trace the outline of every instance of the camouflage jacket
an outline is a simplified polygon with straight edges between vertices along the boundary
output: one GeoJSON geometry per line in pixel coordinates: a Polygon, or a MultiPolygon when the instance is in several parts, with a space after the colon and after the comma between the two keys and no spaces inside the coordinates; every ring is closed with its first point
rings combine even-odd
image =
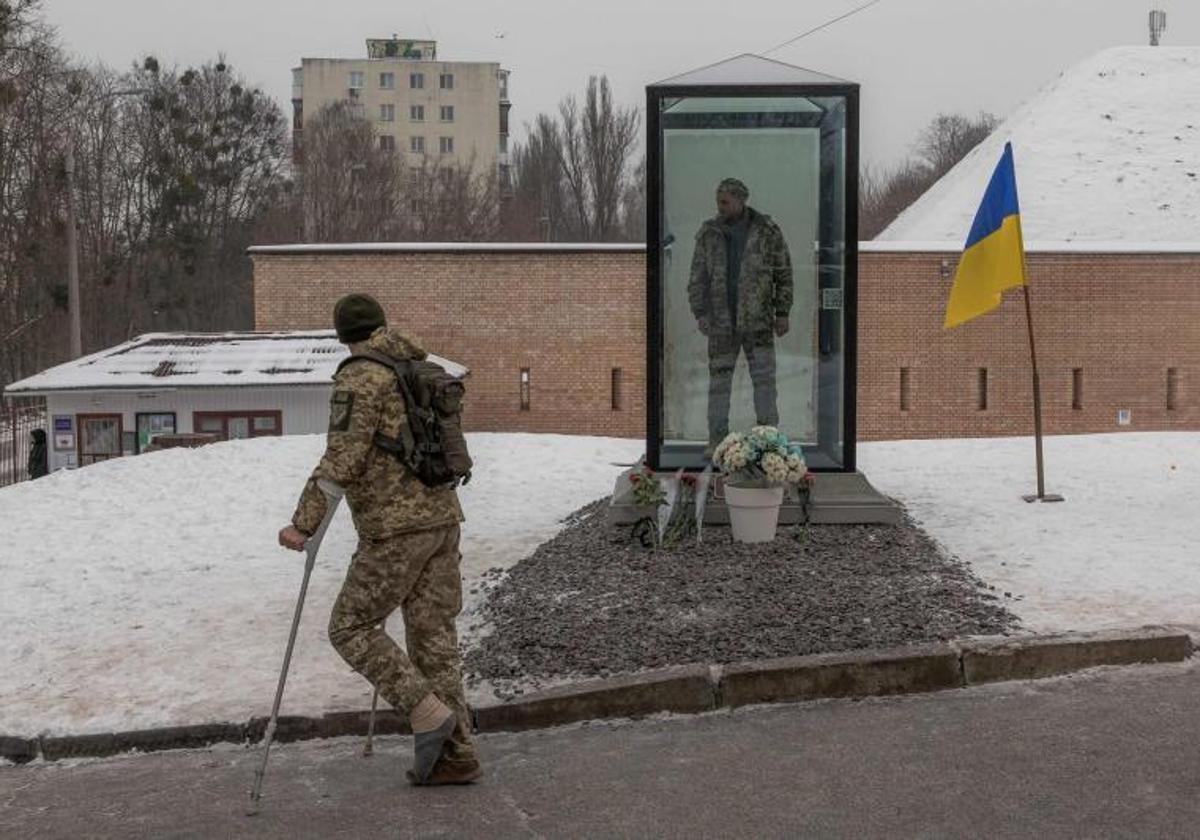
{"type": "MultiPolygon", "coordinates": [[[[405,533],[455,525],[464,519],[454,486],[428,488],[394,456],[373,444],[375,431],[398,438],[403,424],[407,422],[402,398],[397,394],[395,373],[371,361],[359,361],[344,366],[335,377],[326,450],[303,491],[291,523],[309,536],[316,531],[326,512],[326,499],[317,482],[322,480],[342,487],[360,539],[377,540],[405,533]]],[[[424,359],[427,354],[399,332],[381,326],[365,343],[367,349],[399,359],[424,359]]]]}
{"type": "MultiPolygon", "coordinates": [[[[737,284],[736,321],[739,334],[770,331],[776,318],[789,316],[793,301],[793,277],[789,251],[779,226],[768,216],[747,207],[749,229],[737,284]]],[[[720,216],[704,221],[697,233],[688,286],[689,305],[694,318],[708,318],[711,333],[733,333],[734,319],[727,301],[727,239],[720,216]]]]}

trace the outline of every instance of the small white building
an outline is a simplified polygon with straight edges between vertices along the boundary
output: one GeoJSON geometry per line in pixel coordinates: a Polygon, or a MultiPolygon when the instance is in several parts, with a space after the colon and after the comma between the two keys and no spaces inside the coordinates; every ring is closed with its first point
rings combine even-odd
{"type": "MultiPolygon", "coordinates": [[[[317,331],[147,334],[118,346],[68,362],[7,386],[4,395],[45,397],[50,468],[54,470],[142,452],[158,435],[199,433],[225,440],[265,436],[322,433],[327,429],[331,384],[336,368],[349,352],[332,330],[317,331]]],[[[456,376],[465,376],[468,369],[432,354],[429,358],[456,376]]]]}

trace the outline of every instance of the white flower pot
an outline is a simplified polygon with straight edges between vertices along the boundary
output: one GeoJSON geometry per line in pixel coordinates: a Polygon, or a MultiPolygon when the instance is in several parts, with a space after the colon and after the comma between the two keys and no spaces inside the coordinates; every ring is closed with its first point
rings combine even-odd
{"type": "Polygon", "coordinates": [[[775,537],[779,513],[783,498],[783,487],[750,488],[725,485],[724,494],[729,514],[733,537],[736,541],[748,543],[771,542],[775,537]]]}

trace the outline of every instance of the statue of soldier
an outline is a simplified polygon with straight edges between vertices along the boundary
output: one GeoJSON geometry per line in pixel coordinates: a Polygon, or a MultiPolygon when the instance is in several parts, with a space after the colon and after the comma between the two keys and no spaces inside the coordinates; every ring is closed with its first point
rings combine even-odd
{"type": "MultiPolygon", "coordinates": [[[[281,545],[299,551],[321,523],[328,505],[322,485],[341,487],[349,505],[359,542],[329,621],[329,637],[337,652],[373,685],[384,699],[408,715],[414,736],[415,761],[408,777],[413,784],[464,784],[482,775],[472,742],[469,713],[464,697],[455,620],[461,609],[460,524],[464,519],[454,484],[428,488],[391,452],[375,445],[376,432],[397,440],[407,419],[393,370],[364,359],[344,365],[335,376],[326,451],[305,486],[291,523],[278,533],[281,545]],[[398,607],[403,613],[407,654],[386,632],[385,621],[398,607]]],[[[397,359],[423,360],[427,354],[398,330],[387,328],[381,305],[368,295],[350,294],[335,303],[334,320],[339,340],[356,353],[371,352],[397,359]]]]}
{"type": "Polygon", "coordinates": [[[716,189],[717,216],[705,221],[697,231],[688,287],[689,305],[700,332],[707,337],[710,378],[707,415],[709,435],[708,455],[728,433],[732,378],[739,352],[746,357],[753,388],[753,398],[758,425],[779,425],[774,338],[787,334],[793,298],[793,277],[789,251],[780,227],[770,217],[748,206],[749,189],[737,178],[725,178],[716,189]]]}

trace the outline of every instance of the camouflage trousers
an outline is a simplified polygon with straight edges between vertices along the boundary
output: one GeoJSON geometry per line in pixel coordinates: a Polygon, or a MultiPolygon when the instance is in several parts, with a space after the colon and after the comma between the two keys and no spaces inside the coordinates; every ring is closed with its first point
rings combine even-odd
{"type": "Polygon", "coordinates": [[[453,758],[473,757],[470,716],[464,697],[455,620],[462,607],[458,524],[451,527],[410,533],[378,541],[361,540],[329,619],[329,638],[344,660],[373,684],[388,703],[408,714],[430,691],[455,712],[459,726],[446,752],[453,758]],[[384,621],[399,607],[405,620],[405,651],[386,632],[384,621]]]}
{"type": "Polygon", "coordinates": [[[745,355],[753,388],[753,399],[758,425],[777,426],[779,421],[777,402],[776,371],[774,336],[771,331],[737,335],[725,333],[712,333],[708,339],[709,372],[710,376],[707,416],[710,442],[715,445],[729,433],[729,416],[733,376],[739,352],[745,355]]]}

